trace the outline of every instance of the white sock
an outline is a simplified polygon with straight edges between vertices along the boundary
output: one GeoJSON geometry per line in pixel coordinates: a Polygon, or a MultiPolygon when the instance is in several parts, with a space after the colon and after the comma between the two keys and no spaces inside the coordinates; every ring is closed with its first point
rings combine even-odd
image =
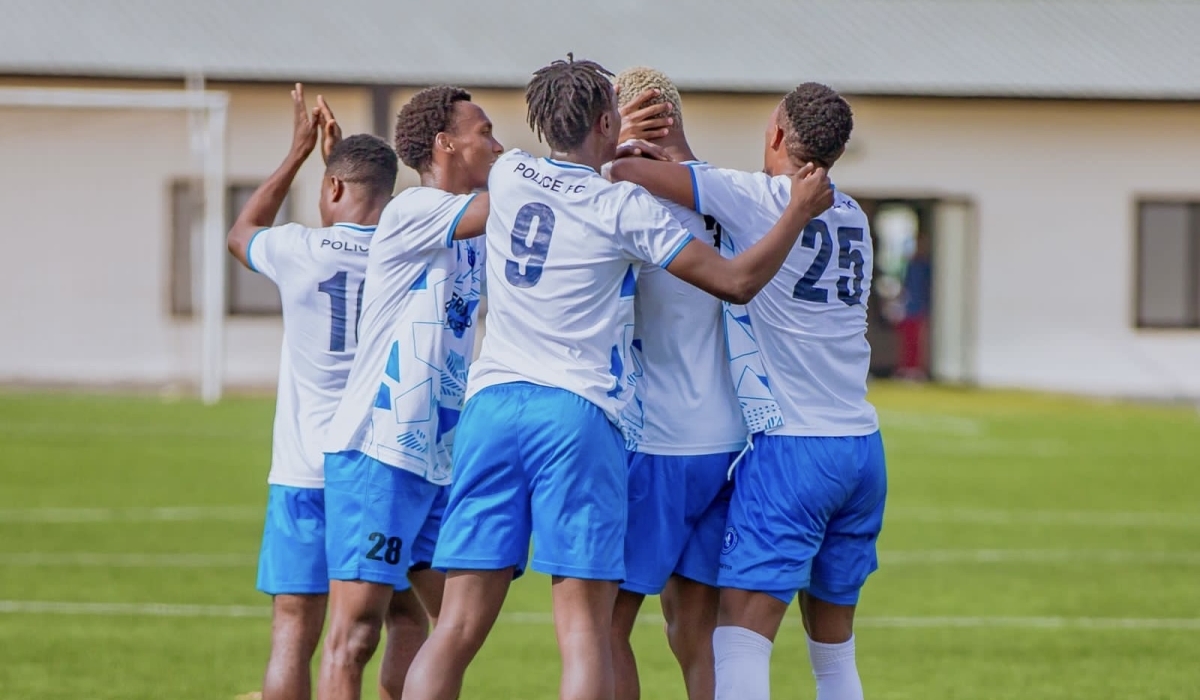
{"type": "Polygon", "coordinates": [[[720,626],[715,629],[713,639],[715,662],[716,700],[770,700],[770,660],[773,644],[766,638],[748,629],[731,626],[720,626]]]}
{"type": "Polygon", "coordinates": [[[854,636],[842,644],[825,644],[808,639],[809,654],[817,688],[816,700],[863,700],[863,690],[856,666],[854,636]]]}

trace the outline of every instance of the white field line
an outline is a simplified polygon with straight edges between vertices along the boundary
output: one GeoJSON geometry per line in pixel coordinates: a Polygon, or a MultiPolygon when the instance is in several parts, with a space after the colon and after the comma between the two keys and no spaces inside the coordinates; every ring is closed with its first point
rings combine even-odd
{"type": "Polygon", "coordinates": [[[268,445],[270,440],[270,431],[265,429],[237,430],[210,429],[185,426],[165,426],[154,424],[144,424],[124,423],[116,424],[94,423],[79,423],[67,425],[55,422],[18,422],[0,422],[0,434],[22,437],[29,436],[94,436],[127,438],[157,437],[238,440],[266,440],[268,445]]]}
{"type": "Polygon", "coordinates": [[[130,523],[165,522],[228,521],[232,522],[261,521],[264,516],[265,506],[178,506],[171,507],[94,508],[86,507],[4,508],[0,508],[0,523],[95,523],[126,522],[130,523]]]}
{"type": "Polygon", "coordinates": [[[140,568],[240,568],[254,566],[257,562],[257,557],[253,555],[229,553],[194,553],[172,554],[137,553],[108,553],[68,552],[62,553],[40,552],[17,552],[13,553],[0,553],[0,566],[11,567],[69,567],[140,568]]]}
{"type": "MultiPolygon", "coordinates": [[[[855,621],[859,627],[890,628],[966,628],[1072,629],[1095,630],[1177,630],[1200,631],[1200,618],[1125,618],[1055,617],[954,616],[887,616],[883,617],[857,617],[855,621]]],[[[161,603],[85,603],[58,601],[36,601],[0,600],[0,614],[67,615],[80,616],[133,617],[238,618],[265,618],[270,616],[270,608],[265,606],[165,604],[161,603]]],[[[553,621],[552,614],[547,612],[510,612],[501,614],[501,624],[530,625],[550,625],[553,621]]],[[[662,625],[661,616],[644,615],[638,619],[641,624],[662,625]]]]}
{"type": "Polygon", "coordinates": [[[1031,550],[1013,549],[929,549],[925,550],[886,550],[879,553],[882,566],[929,564],[973,563],[986,564],[1038,563],[1162,564],[1200,565],[1200,551],[1165,551],[1090,549],[1073,550],[1064,549],[1031,550]]]}
{"type": "Polygon", "coordinates": [[[1015,510],[980,508],[954,508],[887,506],[885,518],[889,521],[1000,525],[1071,525],[1092,527],[1145,528],[1200,528],[1200,513],[1087,511],[1031,510],[1015,510]]]}
{"type": "MultiPolygon", "coordinates": [[[[1059,563],[1095,563],[1120,565],[1144,564],[1200,565],[1200,551],[1090,550],[1049,549],[1041,550],[1017,549],[924,549],[920,550],[885,550],[879,554],[883,566],[928,565],[966,563],[990,564],[1059,563]]],[[[252,554],[222,553],[167,553],[25,552],[0,552],[0,566],[33,568],[44,567],[117,568],[242,568],[255,566],[258,558],[252,554]]]]}

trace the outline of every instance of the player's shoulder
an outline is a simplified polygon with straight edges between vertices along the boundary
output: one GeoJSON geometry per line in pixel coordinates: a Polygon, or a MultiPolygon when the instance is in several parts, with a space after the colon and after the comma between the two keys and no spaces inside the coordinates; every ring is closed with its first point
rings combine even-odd
{"type": "Polygon", "coordinates": [[[394,196],[385,207],[385,211],[402,212],[425,208],[460,196],[441,189],[424,186],[413,186],[405,189],[394,196]]]}
{"type": "Polygon", "coordinates": [[[839,189],[835,189],[834,206],[825,213],[837,218],[843,222],[859,223],[865,228],[869,220],[861,207],[853,197],[839,189]]]}

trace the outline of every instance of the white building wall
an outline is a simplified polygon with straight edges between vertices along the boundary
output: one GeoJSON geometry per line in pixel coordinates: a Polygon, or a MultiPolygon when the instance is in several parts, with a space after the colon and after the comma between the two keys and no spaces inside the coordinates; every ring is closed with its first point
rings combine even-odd
{"type": "MultiPolygon", "coordinates": [[[[858,196],[952,197],[973,203],[979,236],[974,296],[973,373],[979,384],[1135,396],[1200,396],[1200,331],[1142,331],[1133,327],[1135,207],[1137,196],[1200,196],[1196,163],[1200,154],[1200,106],[1184,105],[894,99],[853,99],[857,125],[851,150],[833,173],[838,186],[858,196]]],[[[0,150],[7,160],[0,174],[0,200],[8,225],[2,248],[0,381],[191,383],[198,374],[200,345],[195,322],[170,316],[170,225],[167,187],[172,178],[186,175],[190,156],[184,115],[0,109],[0,150]]],[[[761,168],[762,132],[774,98],[696,94],[685,96],[685,125],[699,156],[724,166],[761,168]]],[[[290,107],[285,86],[232,87],[228,166],[232,180],[260,180],[272,171],[288,147],[290,107]]],[[[230,318],[226,345],[228,380],[232,385],[273,385],[282,327],[278,319],[230,318]]],[[[524,124],[524,104],[519,91],[478,90],[474,94],[496,123],[496,134],[506,146],[542,149],[524,124]]],[[[367,90],[325,89],[347,134],[370,129],[370,106],[367,90]]],[[[293,187],[293,211],[301,221],[315,223],[320,161],[316,155],[293,187]]],[[[402,168],[401,186],[415,184],[416,177],[402,168]]],[[[393,103],[397,109],[412,91],[403,91],[393,103]]]]}

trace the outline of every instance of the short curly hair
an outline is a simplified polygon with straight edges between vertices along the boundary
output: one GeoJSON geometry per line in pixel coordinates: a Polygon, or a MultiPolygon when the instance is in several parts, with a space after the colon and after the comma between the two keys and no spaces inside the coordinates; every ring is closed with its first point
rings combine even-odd
{"type": "Polygon", "coordinates": [[[394,190],[398,171],[397,155],[386,142],[375,136],[364,134],[357,134],[345,138],[333,148],[327,160],[326,172],[346,182],[363,184],[374,198],[390,197],[394,190]]]}
{"type": "Polygon", "coordinates": [[[455,103],[462,101],[471,102],[471,93],[457,86],[440,85],[424,89],[414,95],[399,112],[395,130],[395,149],[401,161],[407,166],[419,172],[424,172],[432,163],[434,141],[438,133],[448,131],[453,127],[455,103]]]}
{"type": "Polygon", "coordinates": [[[798,160],[811,160],[824,167],[830,167],[841,155],[849,139],[853,126],[852,112],[848,103],[833,89],[820,83],[808,82],[798,86],[785,97],[780,117],[787,133],[786,144],[789,155],[798,160]]]}
{"type": "Polygon", "coordinates": [[[613,106],[611,72],[596,62],[585,60],[576,61],[569,52],[567,61],[557,60],[535,72],[526,89],[527,117],[528,123],[540,140],[544,139],[555,151],[566,151],[579,147],[586,139],[597,119],[613,106]]]}
{"type": "Polygon", "coordinates": [[[618,88],[618,106],[623,107],[647,89],[658,89],[660,94],[646,101],[646,106],[661,104],[671,104],[675,128],[682,128],[682,109],[680,93],[673,81],[663,72],[647,67],[633,67],[619,73],[613,81],[618,88]]]}

